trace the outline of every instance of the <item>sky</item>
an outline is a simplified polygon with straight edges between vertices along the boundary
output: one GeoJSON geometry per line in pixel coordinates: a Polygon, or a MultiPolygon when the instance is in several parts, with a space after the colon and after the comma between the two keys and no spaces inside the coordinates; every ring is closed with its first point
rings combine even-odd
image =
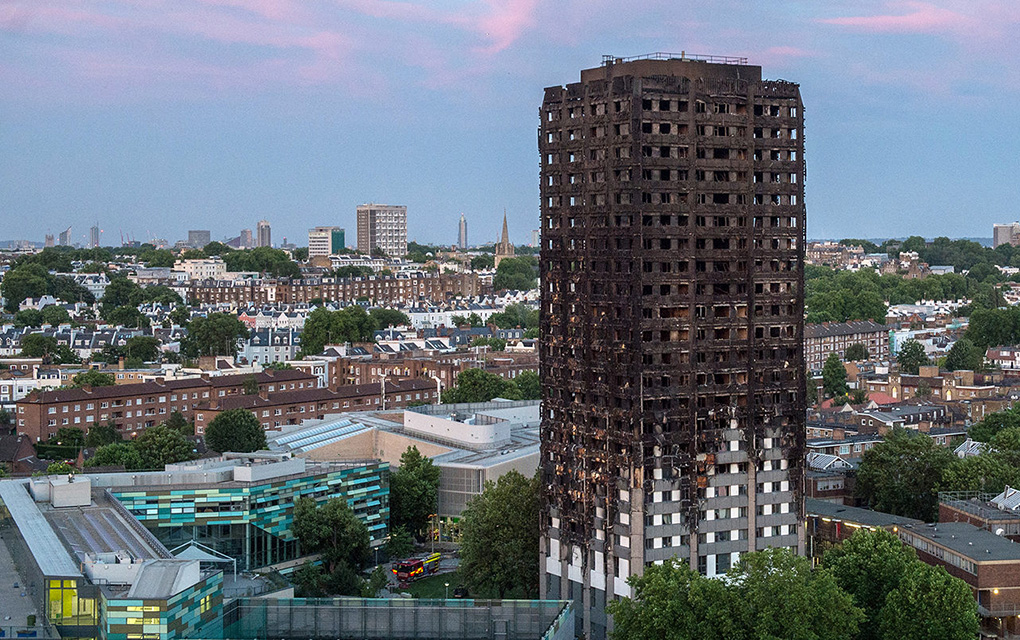
{"type": "Polygon", "coordinates": [[[808,237],[991,236],[991,224],[1019,219],[1017,200],[1020,76],[1020,3],[1015,0],[855,1],[663,0],[0,0],[0,239],[38,239],[71,226],[78,243],[97,220],[106,245],[125,239],[182,239],[188,229],[211,229],[214,240],[232,237],[264,218],[272,222],[274,242],[306,244],[308,227],[342,225],[354,244],[356,205],[367,202],[407,205],[409,237],[420,242],[454,244],[461,212],[467,217],[469,243],[495,241],[505,209],[513,241],[526,244],[539,221],[537,117],[545,87],[577,82],[581,69],[598,66],[604,54],[624,57],[656,52],[742,56],[763,67],[763,77],[800,82],[805,107],[808,237]]]}

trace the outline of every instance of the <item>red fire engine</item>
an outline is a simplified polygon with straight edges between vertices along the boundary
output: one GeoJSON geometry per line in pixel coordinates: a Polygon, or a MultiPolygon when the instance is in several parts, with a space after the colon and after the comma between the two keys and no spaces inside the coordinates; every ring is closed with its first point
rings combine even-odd
{"type": "Polygon", "coordinates": [[[422,557],[407,559],[396,562],[392,571],[397,577],[399,582],[404,583],[410,582],[437,572],[439,568],[441,555],[438,553],[433,553],[422,557]]]}

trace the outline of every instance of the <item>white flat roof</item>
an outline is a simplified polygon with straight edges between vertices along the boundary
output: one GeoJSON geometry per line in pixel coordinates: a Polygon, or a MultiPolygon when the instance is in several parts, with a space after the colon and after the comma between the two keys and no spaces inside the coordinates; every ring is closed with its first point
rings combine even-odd
{"type": "Polygon", "coordinates": [[[0,498],[7,507],[30,551],[44,576],[75,577],[82,577],[78,563],[74,561],[28,492],[25,480],[0,481],[0,498]]]}

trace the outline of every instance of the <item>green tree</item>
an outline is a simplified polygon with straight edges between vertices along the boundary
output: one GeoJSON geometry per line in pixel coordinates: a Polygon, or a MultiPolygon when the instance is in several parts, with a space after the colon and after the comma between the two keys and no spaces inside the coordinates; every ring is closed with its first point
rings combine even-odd
{"type": "Polygon", "coordinates": [[[161,469],[166,465],[193,459],[195,456],[192,443],[179,431],[161,424],[148,428],[133,442],[142,460],[144,468],[153,469],[161,469]]]}
{"type": "Polygon", "coordinates": [[[85,437],[85,446],[92,448],[96,448],[121,441],[122,437],[114,421],[95,423],[88,431],[85,437]]]}
{"type": "Polygon", "coordinates": [[[66,462],[55,462],[48,465],[46,472],[46,475],[63,475],[72,474],[75,472],[75,468],[66,462]]]}
{"type": "Polygon", "coordinates": [[[101,310],[101,314],[104,320],[111,325],[135,328],[145,328],[149,326],[150,322],[148,318],[138,310],[137,306],[125,305],[124,306],[112,307],[104,306],[101,310]]]}
{"type": "Polygon", "coordinates": [[[100,301],[103,306],[111,308],[126,306],[136,307],[142,301],[142,290],[137,284],[125,277],[114,277],[107,286],[103,296],[100,301]]]}
{"type": "Polygon", "coordinates": [[[979,371],[984,368],[984,352],[966,338],[961,338],[954,343],[946,357],[945,368],[950,371],[961,370],[968,370],[979,371]]]}
{"type": "Polygon", "coordinates": [[[298,261],[308,261],[309,251],[307,247],[300,247],[292,250],[291,255],[292,259],[298,261]]]}
{"type": "Polygon", "coordinates": [[[151,268],[171,268],[175,266],[176,261],[176,257],[173,252],[165,249],[159,250],[149,250],[139,255],[139,261],[144,263],[151,268]]]}
{"type": "Polygon", "coordinates": [[[471,270],[489,270],[493,268],[494,264],[494,255],[486,254],[471,257],[470,266],[471,270]]]}
{"type": "Polygon", "coordinates": [[[139,335],[132,337],[127,340],[123,349],[127,358],[136,358],[145,362],[150,362],[159,360],[161,353],[160,344],[160,340],[152,336],[139,335]]]}
{"type": "Polygon", "coordinates": [[[181,433],[186,436],[191,436],[195,435],[195,427],[194,423],[187,420],[183,413],[176,411],[171,412],[170,417],[165,421],[162,424],[181,433]]]}
{"type": "Polygon", "coordinates": [[[302,553],[320,553],[325,575],[323,582],[330,584],[330,592],[339,595],[359,595],[362,587],[360,579],[351,580],[347,577],[352,574],[357,578],[357,573],[367,565],[370,555],[370,537],[366,526],[352,511],[345,500],[333,498],[320,506],[312,499],[303,497],[295,500],[294,519],[292,529],[294,536],[298,539],[302,553]]]}
{"type": "Polygon", "coordinates": [[[372,341],[376,325],[371,316],[360,306],[356,305],[333,312],[321,307],[316,309],[310,313],[305,323],[302,335],[302,355],[320,354],[326,345],[350,342],[363,342],[372,341]]]}
{"type": "Polygon", "coordinates": [[[242,380],[242,390],[245,395],[257,395],[260,391],[258,380],[252,373],[242,380]]]}
{"type": "Polygon", "coordinates": [[[208,448],[218,452],[250,452],[267,449],[267,443],[263,427],[254,413],[245,409],[232,409],[223,412],[216,416],[205,428],[205,441],[208,448]]]}
{"type": "Polygon", "coordinates": [[[231,247],[218,241],[212,241],[203,247],[202,252],[208,256],[220,256],[235,250],[231,247]]]}
{"type": "Polygon", "coordinates": [[[520,399],[525,400],[537,400],[541,399],[541,390],[540,379],[538,373],[533,371],[524,371],[512,380],[517,387],[520,399]]]}
{"type": "Polygon", "coordinates": [[[170,320],[175,324],[179,326],[185,326],[189,323],[191,315],[188,307],[182,305],[174,308],[169,315],[170,320]]]}
{"type": "Polygon", "coordinates": [[[462,537],[460,571],[470,592],[482,598],[535,598],[538,594],[539,554],[539,513],[541,506],[538,477],[528,479],[514,469],[500,476],[496,483],[487,482],[482,494],[471,500],[462,514],[462,537]]]}
{"type": "Polygon", "coordinates": [[[863,344],[859,343],[855,343],[846,348],[845,354],[845,359],[849,362],[855,362],[869,359],[869,355],[868,348],[863,344]]]}
{"type": "Polygon", "coordinates": [[[901,428],[894,428],[886,436],[884,441],[865,452],[857,473],[856,494],[872,508],[888,513],[919,519],[929,522],[936,520],[938,505],[937,490],[947,469],[955,458],[950,450],[935,444],[933,439],[924,434],[913,433],[901,428]]]}
{"type": "Polygon", "coordinates": [[[22,357],[43,358],[50,357],[54,364],[70,364],[80,362],[80,358],[66,345],[58,344],[56,338],[39,333],[26,335],[21,341],[22,357]]]}
{"type": "Polygon", "coordinates": [[[867,619],[861,626],[858,640],[877,640],[881,637],[878,628],[880,614],[885,605],[888,595],[898,587],[901,579],[911,565],[919,562],[912,548],[903,544],[895,534],[881,529],[873,530],[859,529],[847,540],[826,552],[823,559],[823,567],[831,572],[839,586],[852,596],[856,605],[862,608],[867,619]]]}
{"type": "Polygon", "coordinates": [[[410,446],[401,456],[399,468],[390,475],[390,522],[392,527],[402,527],[415,534],[423,532],[428,525],[430,515],[436,511],[440,473],[440,469],[434,465],[431,459],[422,455],[415,446],[410,446]]]}
{"type": "Polygon", "coordinates": [[[864,616],[849,594],[840,589],[832,575],[826,570],[812,571],[808,561],[783,549],[769,549],[765,551],[744,554],[739,563],[728,572],[725,580],[714,580],[700,575],[675,558],[660,566],[647,567],[642,576],[628,579],[634,590],[634,598],[623,598],[609,605],[608,610],[614,617],[614,640],[755,640],[759,639],[848,640],[853,639],[864,616]]]}
{"type": "Polygon", "coordinates": [[[93,456],[85,460],[84,467],[113,467],[122,466],[127,470],[137,470],[145,468],[142,457],[133,443],[115,442],[98,447],[93,456]]]}
{"type": "Polygon", "coordinates": [[[188,325],[188,335],[183,342],[182,349],[188,357],[207,356],[235,356],[238,350],[238,342],[248,337],[250,332],[247,326],[238,320],[236,316],[224,313],[212,313],[205,317],[198,317],[191,320],[188,325]]]}
{"type": "Polygon", "coordinates": [[[1020,406],[1015,406],[1008,409],[987,415],[984,419],[973,425],[968,429],[968,434],[972,439],[983,442],[991,442],[994,437],[1002,430],[1020,427],[1020,406]]]}
{"type": "Polygon", "coordinates": [[[0,293],[5,300],[5,310],[10,313],[16,312],[23,301],[27,298],[38,298],[50,292],[50,277],[46,268],[37,264],[29,264],[9,270],[0,282],[0,293]]]}
{"type": "Polygon", "coordinates": [[[50,305],[43,308],[41,312],[41,318],[44,323],[53,326],[58,326],[62,324],[70,324],[72,320],[68,312],[64,307],[57,305],[50,305]]]}
{"type": "Polygon", "coordinates": [[[846,371],[842,362],[837,354],[833,352],[829,354],[823,366],[822,374],[823,382],[823,387],[825,394],[831,397],[839,397],[847,394],[848,390],[846,381],[847,377],[846,371]]]}
{"type": "MultiPolygon", "coordinates": [[[[981,455],[954,459],[944,473],[940,489],[948,491],[975,491],[995,494],[1003,491],[1006,485],[1013,486],[1020,485],[1020,455],[1014,450],[999,451],[998,449],[986,451],[981,455]]],[[[1008,435],[1011,430],[1001,432],[1008,435]]]]}
{"type": "MultiPolygon", "coordinates": [[[[488,319],[490,323],[502,329],[524,328],[522,329],[537,328],[539,323],[539,315],[538,310],[522,303],[516,303],[507,306],[502,312],[494,314],[488,319]]],[[[481,326],[481,321],[478,326],[481,326]]]]}
{"type": "Polygon", "coordinates": [[[172,289],[164,285],[155,285],[142,288],[138,299],[138,303],[157,303],[165,305],[179,305],[184,303],[181,297],[172,289]]]}
{"type": "Polygon", "coordinates": [[[524,291],[532,289],[536,286],[537,260],[531,256],[512,257],[501,260],[493,280],[493,287],[497,290],[517,290],[524,291]]]}
{"type": "Polygon", "coordinates": [[[737,635],[737,622],[731,612],[737,605],[723,581],[707,579],[689,568],[685,562],[673,556],[661,565],[652,565],[645,568],[641,576],[632,576],[627,580],[633,589],[633,597],[625,597],[609,603],[607,610],[614,618],[613,640],[717,640],[742,637],[737,635]]]}
{"type": "Polygon", "coordinates": [[[90,369],[76,375],[72,379],[72,387],[78,388],[82,388],[86,386],[95,387],[114,386],[116,381],[113,374],[102,372],[94,369],[90,369]]]}
{"type": "Polygon", "coordinates": [[[13,321],[14,327],[40,327],[44,322],[42,311],[35,309],[29,308],[17,311],[14,315],[13,321]]]}
{"type": "Polygon", "coordinates": [[[471,347],[489,346],[493,351],[504,351],[506,347],[506,340],[495,337],[477,337],[471,343],[471,347]]]}
{"type": "Polygon", "coordinates": [[[969,586],[962,580],[952,577],[944,568],[918,562],[912,564],[902,577],[897,588],[889,593],[879,621],[880,637],[884,640],[898,640],[902,638],[923,638],[933,640],[971,640],[977,636],[979,629],[976,600],[969,586]]]}
{"type": "Polygon", "coordinates": [[[498,397],[509,399],[519,399],[519,390],[513,382],[482,370],[473,368],[461,372],[458,377],[457,385],[442,392],[442,402],[446,404],[455,403],[463,403],[486,402],[498,397]]]}
{"type": "Polygon", "coordinates": [[[391,560],[397,560],[409,557],[414,552],[414,538],[403,525],[391,527],[389,539],[386,544],[386,552],[391,560]]]}
{"type": "Polygon", "coordinates": [[[900,368],[901,372],[913,375],[919,374],[919,367],[928,365],[930,362],[925,352],[922,344],[914,340],[908,340],[903,343],[898,352],[896,358],[900,368]]]}
{"type": "Polygon", "coordinates": [[[408,316],[402,312],[394,309],[382,308],[374,308],[369,311],[369,314],[376,324],[376,327],[381,329],[389,327],[410,325],[410,320],[408,316]]]}

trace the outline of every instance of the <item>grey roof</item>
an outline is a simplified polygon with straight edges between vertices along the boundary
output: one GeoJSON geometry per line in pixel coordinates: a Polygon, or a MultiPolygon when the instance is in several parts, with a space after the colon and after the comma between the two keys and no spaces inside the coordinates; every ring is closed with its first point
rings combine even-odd
{"type": "Polygon", "coordinates": [[[193,563],[197,564],[199,560],[154,560],[145,562],[141,568],[137,577],[127,594],[127,598],[138,599],[165,599],[178,593],[191,585],[183,584],[186,578],[182,571],[193,563]]]}
{"type": "Polygon", "coordinates": [[[959,522],[927,524],[905,526],[905,530],[949,549],[977,563],[1008,560],[1020,560],[1020,544],[986,530],[967,523],[959,522]]]}
{"type": "Polygon", "coordinates": [[[856,321],[844,323],[809,324],[805,325],[804,333],[806,339],[852,335],[859,333],[887,332],[890,327],[868,320],[866,321],[856,321]]]}
{"type": "Polygon", "coordinates": [[[0,499],[8,509],[40,570],[44,576],[63,577],[78,577],[82,576],[78,563],[74,562],[53,529],[29,494],[24,480],[0,481],[0,499]]]}
{"type": "Polygon", "coordinates": [[[805,498],[805,513],[811,515],[869,526],[880,527],[888,527],[896,525],[908,526],[906,525],[925,526],[922,521],[914,519],[861,508],[854,507],[816,499],[805,498]]]}
{"type": "Polygon", "coordinates": [[[1012,488],[1007,485],[1002,493],[992,498],[991,502],[1001,509],[1015,511],[1020,505],[1020,490],[1012,488]]]}

